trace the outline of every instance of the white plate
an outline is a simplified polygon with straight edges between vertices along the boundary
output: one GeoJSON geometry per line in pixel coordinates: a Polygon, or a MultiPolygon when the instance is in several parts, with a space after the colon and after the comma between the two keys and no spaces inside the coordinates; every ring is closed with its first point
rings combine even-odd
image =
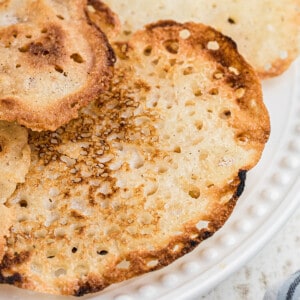
{"type": "MultiPolygon", "coordinates": [[[[248,174],[245,191],[239,200],[233,213],[224,227],[212,237],[201,244],[193,251],[164,269],[112,286],[100,293],[83,297],[81,299],[105,300],[170,299],[192,299],[204,294],[246,263],[252,256],[258,252],[261,248],[283,224],[295,209],[299,202],[300,176],[300,86],[296,84],[300,82],[300,60],[283,75],[263,83],[265,101],[270,113],[271,121],[271,136],[259,164],[252,170],[248,174]]],[[[43,295],[6,286],[1,286],[0,291],[0,299],[29,300],[48,299],[46,300],[71,299],[68,297],[60,297],[43,295]]]]}

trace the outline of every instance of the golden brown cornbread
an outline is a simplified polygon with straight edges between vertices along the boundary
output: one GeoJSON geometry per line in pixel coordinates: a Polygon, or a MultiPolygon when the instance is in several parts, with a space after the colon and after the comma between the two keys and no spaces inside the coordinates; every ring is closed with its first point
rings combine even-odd
{"type": "Polygon", "coordinates": [[[34,130],[54,130],[71,119],[78,116],[78,110],[96,98],[101,92],[107,88],[112,71],[114,56],[105,36],[87,17],[87,1],[81,0],[73,0],[57,1],[53,0],[23,1],[12,0],[0,3],[0,55],[1,59],[0,74],[0,120],[15,121],[34,130]]]}
{"type": "Polygon", "coordinates": [[[204,23],[212,26],[224,34],[229,36],[237,43],[239,51],[254,68],[259,74],[261,78],[267,78],[279,75],[286,70],[299,54],[300,50],[300,5],[298,0],[287,0],[283,1],[273,0],[234,1],[230,0],[196,0],[155,0],[151,1],[129,0],[107,0],[105,1],[119,16],[122,24],[123,36],[126,39],[132,33],[141,28],[147,23],[166,19],[172,19],[181,22],[191,21],[204,23]]]}
{"type": "Polygon", "coordinates": [[[11,227],[6,249],[0,268],[0,281],[21,287],[47,293],[79,296],[88,293],[96,292],[111,284],[163,267],[190,251],[220,228],[228,218],[244,188],[246,172],[256,164],[261,155],[270,130],[268,114],[263,103],[260,83],[253,70],[238,53],[234,42],[211,28],[200,24],[167,21],[150,25],[133,35],[129,42],[115,42],[114,47],[118,56],[115,72],[110,88],[97,101],[82,109],[79,118],[53,132],[30,132],[29,142],[32,148],[31,167],[25,183],[21,184],[5,205],[17,215],[18,221],[11,227]]]}

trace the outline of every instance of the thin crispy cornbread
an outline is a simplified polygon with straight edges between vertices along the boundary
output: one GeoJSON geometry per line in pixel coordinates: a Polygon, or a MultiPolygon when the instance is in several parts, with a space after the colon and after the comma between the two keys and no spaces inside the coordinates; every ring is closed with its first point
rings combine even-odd
{"type": "Polygon", "coordinates": [[[4,257],[0,266],[0,281],[24,288],[47,293],[79,296],[101,290],[109,285],[165,266],[190,251],[220,228],[228,218],[244,188],[246,174],[259,160],[270,131],[268,114],[263,103],[260,83],[253,70],[238,53],[234,42],[211,28],[200,24],[189,23],[181,24],[169,21],[150,25],[133,35],[128,43],[120,42],[114,44],[118,59],[110,88],[97,100],[81,111],[79,118],[53,132],[31,132],[29,142],[32,148],[31,167],[25,183],[21,184],[5,205],[17,214],[18,220],[11,228],[4,257]]]}
{"type": "Polygon", "coordinates": [[[15,121],[34,130],[54,130],[71,119],[78,116],[78,110],[96,98],[107,86],[112,73],[111,69],[114,61],[114,56],[105,36],[86,16],[87,1],[81,0],[71,0],[61,1],[49,0],[27,1],[9,0],[0,3],[0,56],[1,60],[0,73],[0,120],[15,121]]]}
{"type": "Polygon", "coordinates": [[[299,54],[300,50],[300,8],[299,1],[295,0],[287,0],[283,1],[273,0],[234,1],[230,0],[209,1],[205,0],[175,0],[177,1],[165,0],[142,1],[136,0],[107,0],[105,1],[119,16],[123,27],[123,37],[128,37],[133,32],[141,28],[147,23],[166,19],[170,19],[182,22],[192,21],[199,22],[210,25],[229,36],[237,43],[239,51],[256,70],[261,78],[267,78],[279,75],[286,70],[299,54]]]}

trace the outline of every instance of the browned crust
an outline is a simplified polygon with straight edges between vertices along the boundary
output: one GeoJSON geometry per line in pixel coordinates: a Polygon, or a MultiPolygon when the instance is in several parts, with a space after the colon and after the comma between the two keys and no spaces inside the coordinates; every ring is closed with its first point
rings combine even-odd
{"type": "MultiPolygon", "coordinates": [[[[166,36],[170,39],[176,40],[178,36],[178,32],[184,29],[188,29],[191,33],[188,43],[192,49],[196,50],[206,51],[208,59],[213,59],[226,69],[231,66],[233,66],[241,71],[242,75],[227,74],[226,79],[226,83],[237,89],[245,89],[245,94],[237,101],[241,109],[240,116],[236,119],[232,120],[231,125],[235,126],[243,124],[247,125],[247,118],[253,126],[251,129],[251,137],[255,146],[262,150],[270,134],[270,124],[267,111],[262,100],[261,86],[255,72],[251,66],[238,54],[236,45],[234,41],[218,32],[212,28],[204,25],[191,23],[180,24],[169,20],[147,25],[145,32],[137,32],[132,39],[141,39],[146,43],[150,41],[157,45],[161,44],[166,36]],[[217,41],[221,48],[217,51],[205,50],[209,41],[217,41]],[[250,109],[251,99],[257,99],[258,108],[254,111],[250,109]]],[[[222,227],[232,212],[238,199],[244,190],[247,170],[253,167],[257,160],[253,165],[245,166],[245,170],[240,170],[237,176],[232,183],[227,189],[232,192],[232,198],[225,204],[214,204],[206,213],[210,222],[208,228],[199,230],[195,226],[195,222],[185,226],[185,233],[169,242],[168,246],[159,251],[139,252],[128,253],[119,259],[115,264],[115,266],[122,261],[126,260],[131,262],[130,269],[123,271],[116,269],[111,269],[101,279],[95,275],[88,276],[87,280],[79,282],[79,287],[75,290],[74,295],[81,296],[87,293],[99,291],[112,283],[119,282],[147,272],[157,270],[168,265],[183,255],[191,251],[204,240],[213,235],[216,231],[222,227]],[[147,265],[147,261],[157,259],[159,263],[150,269],[147,265]],[[175,245],[181,245],[180,251],[174,252],[173,250],[175,245]],[[193,234],[197,235],[192,238],[193,234]]],[[[129,40],[129,43],[117,43],[117,48],[121,50],[120,57],[124,59],[128,58],[127,54],[133,46],[129,40]]],[[[238,129],[243,133],[243,126],[238,129]]]]}
{"type": "Polygon", "coordinates": [[[11,269],[14,265],[15,266],[22,264],[28,260],[30,256],[29,252],[23,252],[21,253],[17,253],[16,252],[14,256],[5,255],[2,260],[0,266],[0,283],[3,283],[17,286],[18,287],[26,287],[27,285],[27,280],[18,272],[12,272],[11,269]],[[9,275],[4,275],[5,271],[9,271],[9,275]]]}
{"type": "Polygon", "coordinates": [[[10,227],[12,226],[16,219],[16,217],[14,213],[10,210],[6,208],[3,204],[1,204],[0,209],[1,214],[0,227],[0,260],[4,260],[5,253],[7,245],[6,240],[6,238],[9,234],[10,227]]]}
{"type": "MultiPolygon", "coordinates": [[[[253,67],[246,62],[237,51],[237,45],[231,38],[224,35],[209,26],[198,24],[192,22],[181,24],[171,20],[164,20],[146,26],[146,38],[143,32],[137,32],[132,39],[137,39],[141,38],[145,41],[153,41],[159,45],[160,40],[164,40],[164,35],[183,44],[180,48],[186,49],[187,56],[190,51],[204,51],[209,61],[210,60],[216,61],[220,66],[222,72],[224,72],[225,84],[229,85],[237,91],[243,90],[244,94],[236,99],[237,102],[240,107],[240,112],[238,116],[231,119],[230,124],[242,133],[246,135],[262,150],[270,134],[270,121],[268,112],[264,104],[263,99],[261,84],[253,67]],[[185,29],[191,32],[190,37],[185,41],[178,40],[178,32],[185,29]],[[216,41],[219,46],[219,50],[213,50],[207,49],[207,44],[211,41],[216,41]],[[239,70],[239,75],[227,71],[229,67],[233,67],[239,70]],[[252,107],[252,100],[257,98],[256,107],[252,107]],[[248,127],[251,123],[251,128],[248,127]]],[[[128,47],[128,51],[130,48],[130,41],[128,47]]]]}
{"type": "MultiPolygon", "coordinates": [[[[97,26],[90,22],[85,13],[83,5],[82,10],[82,18],[86,21],[81,22],[81,32],[88,41],[91,48],[94,54],[94,61],[92,66],[88,71],[88,79],[85,85],[77,92],[56,100],[54,103],[47,107],[40,107],[35,104],[35,106],[24,103],[23,99],[13,98],[4,98],[0,99],[0,119],[11,122],[15,121],[20,124],[37,131],[46,130],[55,130],[60,126],[77,117],[79,109],[97,98],[101,92],[107,89],[113,70],[112,68],[115,61],[115,55],[105,35],[97,26]]],[[[58,42],[63,43],[63,38],[61,30],[55,30],[54,34],[54,38],[48,48],[44,50],[49,52],[53,58],[62,54],[63,49],[56,46],[58,42]]],[[[43,56],[43,51],[32,43],[28,45],[28,53],[35,57],[43,56]]],[[[38,99],[33,99],[33,102],[38,103],[38,99]]],[[[38,60],[35,67],[38,69],[38,60]]],[[[84,5],[87,1],[81,1],[84,5]]]]}
{"type": "Polygon", "coordinates": [[[106,34],[109,39],[110,40],[116,36],[120,31],[121,27],[120,21],[116,13],[113,12],[106,4],[99,0],[88,0],[88,8],[89,6],[93,7],[94,11],[88,9],[88,16],[92,22],[106,34]]]}
{"type": "MultiPolygon", "coordinates": [[[[272,62],[269,69],[261,68],[263,67],[256,66],[255,71],[262,80],[278,76],[285,72],[299,55],[299,51],[295,48],[297,48],[295,45],[294,49],[290,49],[288,52],[288,58],[287,58],[283,60],[280,58],[272,62]]],[[[146,26],[147,29],[151,30],[158,27],[165,27],[172,26],[179,23],[172,20],[167,20],[165,21],[163,20],[156,23],[151,24],[146,26]]],[[[230,40],[237,50],[237,46],[235,42],[229,37],[227,37],[223,35],[229,42],[230,40]]],[[[297,15],[295,22],[295,23],[299,23],[299,15],[297,15]]],[[[254,70],[252,66],[250,67],[254,70]]]]}
{"type": "MultiPolygon", "coordinates": [[[[299,55],[299,31],[297,28],[300,22],[299,5],[298,1],[288,1],[282,5],[275,5],[271,14],[261,23],[262,31],[259,36],[257,42],[255,36],[249,34],[251,29],[251,23],[255,22],[255,18],[259,19],[258,15],[243,21],[242,14],[235,20],[229,14],[240,14],[235,11],[237,7],[241,11],[246,8],[240,5],[230,4],[227,8],[225,4],[218,8],[213,8],[211,17],[205,17],[205,11],[192,13],[191,8],[188,13],[193,19],[198,18],[197,22],[202,22],[205,24],[209,24],[236,40],[241,52],[251,64],[261,79],[266,79],[278,76],[286,71],[299,55]],[[273,24],[274,21],[276,28],[273,33],[267,32],[264,28],[273,24]],[[280,45],[283,51],[285,49],[287,53],[287,57],[281,58],[278,52],[276,55],[274,51],[280,51],[280,45]],[[268,57],[268,51],[263,45],[274,46],[277,50],[274,49],[270,50],[270,57],[268,57]],[[263,53],[261,58],[259,52],[263,53]],[[281,24],[276,22],[281,20],[281,24]],[[284,36],[289,36],[289,38],[284,38],[284,36]]],[[[126,1],[119,5],[116,1],[112,1],[119,13],[124,20],[123,28],[130,29],[133,27],[137,28],[138,24],[142,24],[144,12],[139,11],[139,7],[135,4],[139,1],[133,1],[134,7],[130,8],[125,7],[126,1]],[[138,21],[131,20],[130,11],[136,14],[138,21]],[[122,16],[122,5],[124,5],[124,10],[127,12],[122,16]]],[[[273,1],[261,1],[270,6],[273,1]]],[[[164,13],[157,13],[161,16],[156,20],[163,19],[164,13]]],[[[155,21],[154,17],[149,17],[150,13],[145,18],[155,21]]],[[[263,4],[260,8],[260,15],[263,15],[263,4]]],[[[182,19],[178,13],[174,18],[182,19]]],[[[165,16],[168,9],[164,8],[165,16]]],[[[201,1],[204,7],[206,1],[201,1]]],[[[184,20],[188,21],[185,15],[184,20]]],[[[168,4],[168,8],[172,7],[168,4]]],[[[194,5],[195,9],[198,5],[194,5]]],[[[211,15],[207,11],[206,14],[211,15]]]]}
{"type": "MultiPolygon", "coordinates": [[[[191,57],[202,50],[208,59],[215,60],[225,69],[232,65],[240,70],[242,79],[231,74],[225,74],[224,81],[236,89],[244,88],[246,92],[237,102],[240,108],[240,113],[232,123],[232,127],[241,118],[236,129],[243,133],[248,128],[252,146],[259,156],[269,135],[270,127],[267,112],[263,104],[260,84],[254,71],[236,52],[236,46],[234,42],[211,28],[200,24],[189,23],[181,24],[171,21],[165,21],[147,26],[145,31],[137,32],[129,43],[120,43],[123,59],[129,58],[131,49],[135,49],[135,42],[142,41],[144,46],[151,42],[159,48],[165,39],[173,40],[178,38],[178,32],[186,28],[192,33],[189,39],[182,42],[184,51],[191,51],[191,57]],[[213,40],[219,42],[220,50],[211,50],[206,47],[208,42],[213,40]],[[256,98],[256,109],[251,108],[251,98],[256,98]],[[252,127],[246,126],[248,118],[251,118],[252,127]]],[[[89,273],[83,278],[71,278],[60,291],[49,288],[51,293],[59,293],[78,296],[99,291],[111,284],[125,280],[141,274],[159,269],[169,264],[183,255],[191,251],[200,243],[214,234],[225,222],[231,214],[238,199],[241,195],[245,185],[246,173],[260,158],[256,157],[251,165],[244,166],[238,171],[230,184],[226,184],[219,195],[225,193],[232,195],[227,203],[212,203],[208,208],[203,219],[209,222],[207,228],[199,230],[196,226],[198,220],[194,220],[182,225],[183,233],[170,240],[167,246],[162,249],[154,251],[138,251],[124,253],[109,265],[101,274],[89,273]],[[130,267],[122,270],[116,266],[124,260],[130,261],[130,267]],[[150,267],[147,263],[152,260],[158,260],[157,265],[150,267]],[[173,249],[178,246],[177,250],[173,249]]],[[[46,290],[45,286],[35,286],[26,276],[18,286],[35,290],[46,290]]]]}
{"type": "Polygon", "coordinates": [[[126,254],[117,261],[116,262],[114,267],[104,274],[101,280],[96,274],[92,274],[85,279],[78,282],[78,286],[73,293],[74,296],[82,296],[89,293],[94,293],[102,290],[110,284],[120,282],[145,273],[161,269],[173,262],[180,257],[190,252],[206,239],[212,236],[216,231],[222,227],[231,214],[239,197],[241,196],[245,186],[246,174],[247,170],[240,170],[236,179],[235,179],[232,187],[235,191],[230,201],[228,201],[225,205],[213,206],[209,212],[211,221],[210,222],[208,228],[199,230],[194,225],[190,226],[186,226],[185,234],[177,237],[170,241],[167,247],[159,251],[139,252],[133,252],[126,254]],[[116,269],[116,267],[123,259],[131,262],[130,268],[125,270],[116,269]],[[156,266],[152,267],[147,266],[148,261],[156,259],[158,260],[158,264],[156,266]],[[172,251],[175,245],[181,245],[180,251],[172,251]],[[196,234],[196,237],[190,238],[192,234],[196,234]]]}

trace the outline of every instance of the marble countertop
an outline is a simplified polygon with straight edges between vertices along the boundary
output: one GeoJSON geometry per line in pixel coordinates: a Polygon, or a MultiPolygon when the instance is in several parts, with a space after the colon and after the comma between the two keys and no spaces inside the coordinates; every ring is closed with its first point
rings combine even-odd
{"type": "Polygon", "coordinates": [[[267,288],[275,284],[300,269],[300,206],[297,211],[290,218],[280,231],[267,243],[263,249],[242,268],[237,272],[232,275],[209,293],[201,298],[203,300],[223,300],[225,295],[227,300],[257,300],[262,299],[267,288]]]}

